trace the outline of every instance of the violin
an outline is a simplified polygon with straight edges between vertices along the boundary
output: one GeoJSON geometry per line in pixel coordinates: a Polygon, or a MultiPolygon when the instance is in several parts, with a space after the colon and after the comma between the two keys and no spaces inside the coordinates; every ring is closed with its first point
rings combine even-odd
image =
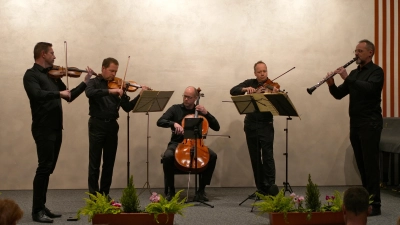
{"type": "Polygon", "coordinates": [[[282,92],[283,91],[279,90],[280,86],[277,82],[274,82],[268,78],[267,79],[267,80],[261,83],[259,83],[259,87],[256,88],[256,93],[262,93],[266,92],[261,90],[264,89],[262,88],[270,90],[267,92],[271,92],[272,93],[274,89],[274,86],[277,90],[278,88],[278,92],[282,92]]]}
{"type": "MultiPolygon", "coordinates": [[[[115,79],[108,81],[108,88],[111,89],[121,89],[121,85],[123,85],[123,81],[121,78],[115,77],[113,78],[115,79]]],[[[138,88],[142,88],[142,86],[138,84],[134,81],[125,81],[125,83],[123,87],[128,87],[127,90],[129,92],[135,92],[138,88]]],[[[151,89],[149,88],[149,90],[153,90],[151,89]]]]}
{"type": "MultiPolygon", "coordinates": [[[[56,78],[60,78],[64,76],[66,76],[66,71],[69,71],[68,72],[68,77],[78,78],[83,73],[81,72],[87,73],[87,71],[85,70],[79,69],[75,67],[68,67],[68,69],[67,70],[63,67],[62,67],[54,65],[53,66],[49,72],[48,73],[51,77],[56,78]]],[[[94,71],[93,74],[93,75],[97,75],[94,71]]]]}
{"type": "MultiPolygon", "coordinates": [[[[175,151],[175,164],[177,167],[179,169],[186,172],[194,172],[196,173],[204,171],[206,168],[210,157],[208,147],[204,145],[203,139],[208,133],[209,124],[207,120],[204,116],[198,115],[198,111],[195,111],[195,114],[190,114],[184,117],[181,123],[183,128],[185,125],[185,118],[202,118],[202,130],[201,137],[194,139],[186,139],[181,143],[177,147],[175,151]],[[195,148],[197,151],[193,154],[195,148]]],[[[199,98],[197,99],[196,104],[197,105],[199,104],[200,96],[203,94],[200,94],[201,89],[199,87],[197,90],[199,98]]]]}

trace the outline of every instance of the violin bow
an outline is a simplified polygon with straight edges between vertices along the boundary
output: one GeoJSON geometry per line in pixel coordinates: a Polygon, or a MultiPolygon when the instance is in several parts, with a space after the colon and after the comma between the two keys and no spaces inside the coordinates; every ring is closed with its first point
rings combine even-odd
{"type": "Polygon", "coordinates": [[[67,43],[65,40],[64,42],[65,58],[65,69],[67,81],[67,90],[69,90],[69,86],[68,73],[67,57],[67,43]]]}
{"type": "Polygon", "coordinates": [[[273,81],[284,75],[294,69],[296,68],[294,67],[284,73],[280,75],[272,80],[270,81],[273,81]]]}
{"type": "MultiPolygon", "coordinates": [[[[120,89],[122,89],[125,84],[125,80],[126,76],[129,63],[130,57],[131,56],[128,56],[128,60],[124,76],[122,80],[122,81],[120,89]]],[[[117,106],[117,110],[119,110],[122,99],[122,95],[120,99],[120,100],[117,106]]],[[[124,94],[126,92],[127,88],[125,88],[124,90],[124,94]]]]}
{"type": "Polygon", "coordinates": [[[126,76],[129,63],[130,59],[130,56],[128,56],[128,59],[126,68],[124,76],[122,80],[121,88],[121,90],[124,84],[125,86],[125,80],[126,76]]]}

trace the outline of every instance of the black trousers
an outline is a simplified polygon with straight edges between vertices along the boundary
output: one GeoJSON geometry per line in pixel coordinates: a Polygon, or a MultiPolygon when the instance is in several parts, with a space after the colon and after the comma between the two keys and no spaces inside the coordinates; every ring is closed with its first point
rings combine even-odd
{"type": "Polygon", "coordinates": [[[33,182],[33,198],[32,213],[37,213],[45,208],[46,198],[48,187],[50,174],[52,174],[55,168],[58,158],[62,141],[62,130],[57,128],[57,130],[42,127],[42,128],[32,128],[32,134],[36,144],[38,160],[38,165],[35,176],[33,182]]]}
{"type": "MultiPolygon", "coordinates": [[[[165,179],[166,186],[165,190],[169,190],[171,192],[175,192],[174,179],[174,172],[176,168],[175,163],[175,152],[176,148],[179,143],[174,142],[170,142],[162,158],[163,162],[164,179],[165,179]]],[[[212,176],[215,169],[217,159],[217,155],[214,151],[209,148],[209,152],[210,156],[209,161],[205,170],[199,174],[199,190],[204,190],[205,186],[211,183],[212,176]]],[[[166,196],[169,193],[165,193],[166,196]]]]}
{"type": "Polygon", "coordinates": [[[116,156],[118,141],[118,136],[119,126],[116,120],[107,121],[91,117],[88,122],[89,130],[89,167],[88,180],[89,192],[93,194],[97,192],[108,195],[112,181],[113,171],[116,156]],[[100,167],[102,158],[103,159],[102,172],[100,182],[100,187],[99,185],[100,167]]]}
{"type": "Polygon", "coordinates": [[[368,123],[370,124],[365,124],[359,127],[350,127],[350,139],[353,149],[358,169],[359,169],[363,187],[366,188],[370,195],[374,195],[372,205],[375,207],[380,207],[381,202],[380,195],[380,185],[379,187],[380,180],[379,157],[379,146],[382,128],[382,123],[368,123]]]}
{"type": "Polygon", "coordinates": [[[274,128],[272,121],[268,123],[258,124],[245,124],[244,129],[246,136],[246,140],[251,161],[252,168],[256,186],[258,190],[268,193],[269,187],[273,184],[275,184],[275,175],[276,177],[275,164],[273,154],[274,128]]]}

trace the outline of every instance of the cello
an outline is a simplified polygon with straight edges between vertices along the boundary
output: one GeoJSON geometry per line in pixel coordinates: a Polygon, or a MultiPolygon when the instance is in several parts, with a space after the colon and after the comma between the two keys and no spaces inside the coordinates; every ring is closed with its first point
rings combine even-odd
{"type": "MultiPolygon", "coordinates": [[[[188,172],[192,172],[197,173],[201,172],[205,170],[209,161],[210,156],[209,154],[208,147],[204,145],[203,139],[208,133],[209,124],[206,118],[202,115],[198,115],[198,111],[195,111],[195,114],[191,114],[187,115],[183,118],[181,123],[183,128],[185,125],[185,118],[202,118],[201,124],[202,123],[201,137],[197,137],[198,129],[196,131],[197,125],[194,126],[195,139],[184,139],[182,143],[178,144],[178,145],[175,151],[175,164],[177,168],[183,171],[188,172]]],[[[198,105],[201,96],[205,95],[201,93],[201,89],[197,87],[198,98],[196,101],[196,105],[198,105]]]]}

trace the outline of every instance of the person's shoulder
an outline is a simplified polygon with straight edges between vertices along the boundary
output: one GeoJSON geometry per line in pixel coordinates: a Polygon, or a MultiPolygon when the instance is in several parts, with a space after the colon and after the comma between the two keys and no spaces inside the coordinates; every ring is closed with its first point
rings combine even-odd
{"type": "Polygon", "coordinates": [[[170,107],[173,108],[182,108],[185,106],[181,103],[179,104],[174,104],[170,107]]]}
{"type": "Polygon", "coordinates": [[[367,63],[368,68],[370,68],[372,70],[377,70],[383,73],[383,70],[381,66],[380,68],[380,66],[376,64],[371,61],[368,65],[367,63]]]}
{"type": "Polygon", "coordinates": [[[24,75],[24,79],[28,78],[39,77],[42,75],[46,75],[42,73],[41,73],[39,68],[37,64],[34,64],[31,68],[27,69],[24,75]]]}

